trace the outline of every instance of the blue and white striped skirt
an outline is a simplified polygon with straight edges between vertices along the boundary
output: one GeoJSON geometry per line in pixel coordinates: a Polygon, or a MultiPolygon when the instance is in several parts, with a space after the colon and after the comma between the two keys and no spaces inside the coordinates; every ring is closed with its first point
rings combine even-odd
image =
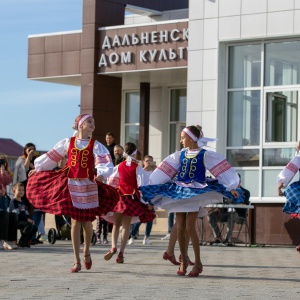
{"type": "Polygon", "coordinates": [[[289,185],[284,192],[284,194],[287,200],[283,208],[283,212],[290,214],[295,213],[300,213],[300,181],[296,181],[289,185]]]}
{"type": "Polygon", "coordinates": [[[146,202],[151,203],[157,208],[165,209],[171,212],[193,212],[198,211],[200,207],[204,207],[208,204],[223,203],[223,198],[227,198],[230,203],[244,203],[244,197],[241,189],[237,189],[240,197],[236,198],[229,192],[228,192],[224,186],[218,183],[212,183],[208,182],[206,187],[202,188],[194,188],[179,186],[174,182],[169,182],[164,184],[143,186],[139,188],[142,193],[142,197],[146,202]]]}

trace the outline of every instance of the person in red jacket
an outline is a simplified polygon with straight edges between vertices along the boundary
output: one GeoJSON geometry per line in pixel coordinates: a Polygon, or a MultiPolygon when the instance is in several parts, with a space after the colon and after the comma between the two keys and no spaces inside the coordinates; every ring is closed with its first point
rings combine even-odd
{"type": "Polygon", "coordinates": [[[113,186],[118,190],[119,196],[119,201],[111,213],[108,213],[104,218],[108,221],[113,223],[112,238],[112,248],[105,254],[104,259],[109,261],[113,255],[117,252],[117,242],[119,235],[120,227],[122,224],[122,231],[120,251],[119,252],[116,261],[118,263],[124,263],[124,256],[123,254],[128,240],[130,229],[130,225],[138,222],[145,223],[151,221],[155,218],[155,214],[152,211],[153,206],[145,204],[140,195],[138,187],[144,185],[146,181],[145,172],[141,166],[139,166],[138,162],[135,158],[137,151],[136,144],[128,142],[123,149],[127,159],[115,167],[112,175],[108,177],[107,184],[113,186]]]}

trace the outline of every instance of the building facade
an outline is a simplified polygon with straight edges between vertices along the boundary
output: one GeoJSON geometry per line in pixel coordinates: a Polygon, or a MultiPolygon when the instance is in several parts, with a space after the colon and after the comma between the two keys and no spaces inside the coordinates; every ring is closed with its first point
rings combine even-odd
{"type": "Polygon", "coordinates": [[[251,236],[252,243],[267,244],[296,244],[300,243],[299,222],[282,213],[282,207],[285,200],[276,195],[276,176],[295,154],[295,145],[299,138],[300,121],[298,117],[299,112],[300,68],[300,0],[252,0],[128,1],[83,0],[83,30],[43,35],[33,35],[29,37],[28,78],[38,80],[81,86],[81,111],[93,114],[98,124],[96,138],[104,141],[106,131],[113,131],[121,144],[130,141],[137,143],[142,154],[152,154],[158,163],[169,154],[180,148],[179,141],[180,131],[187,125],[202,125],[205,136],[219,138],[213,145],[219,153],[224,155],[242,176],[242,185],[251,191],[251,202],[256,207],[250,214],[251,236]]]}

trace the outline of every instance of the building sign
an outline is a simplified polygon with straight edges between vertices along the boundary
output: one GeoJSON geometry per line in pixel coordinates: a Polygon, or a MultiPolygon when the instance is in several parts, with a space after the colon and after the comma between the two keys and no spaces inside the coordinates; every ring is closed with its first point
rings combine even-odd
{"type": "Polygon", "coordinates": [[[182,22],[178,23],[169,23],[165,24],[131,27],[127,27],[99,30],[100,36],[100,45],[98,65],[99,69],[99,73],[116,72],[145,69],[170,68],[186,66],[187,62],[188,26],[188,22],[182,22]]]}

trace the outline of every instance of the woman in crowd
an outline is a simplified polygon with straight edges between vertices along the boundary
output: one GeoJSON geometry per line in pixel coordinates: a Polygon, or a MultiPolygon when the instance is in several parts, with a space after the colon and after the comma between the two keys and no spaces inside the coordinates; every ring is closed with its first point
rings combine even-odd
{"type": "MultiPolygon", "coordinates": [[[[12,185],[14,173],[11,171],[7,157],[8,156],[3,153],[0,153],[0,169],[4,170],[6,171],[4,176],[6,177],[5,182],[6,180],[6,184],[0,177],[0,183],[4,184],[6,188],[6,192],[8,196],[8,197],[12,198],[14,195],[13,191],[12,190],[12,185]],[[7,183],[8,182],[10,183],[7,183]]],[[[0,176],[1,178],[1,173],[0,176]]]]}
{"type": "Polygon", "coordinates": [[[37,154],[36,150],[36,146],[32,143],[28,143],[24,146],[23,150],[23,154],[17,160],[15,166],[13,180],[13,185],[18,182],[23,183],[25,191],[24,195],[22,198],[28,208],[29,213],[31,218],[33,216],[34,208],[30,202],[28,201],[27,192],[27,185],[28,175],[30,171],[34,169],[34,160],[38,154],[37,154]]]}
{"type": "Polygon", "coordinates": [[[0,153],[0,184],[4,185],[7,190],[7,186],[11,184],[12,182],[13,177],[13,173],[10,169],[7,157],[5,154],[0,153]]]}
{"type": "Polygon", "coordinates": [[[112,175],[108,177],[107,184],[115,186],[119,193],[119,201],[112,211],[113,214],[107,214],[105,217],[106,220],[113,223],[112,238],[112,247],[110,251],[108,251],[104,257],[105,260],[110,260],[113,255],[117,253],[117,242],[119,235],[120,227],[122,224],[122,231],[120,251],[119,252],[116,261],[118,263],[124,263],[124,251],[128,240],[130,228],[130,224],[138,222],[146,223],[154,219],[155,215],[152,211],[153,206],[142,203],[140,194],[138,190],[138,187],[144,184],[144,171],[135,158],[137,150],[135,144],[129,142],[125,145],[124,150],[126,160],[122,162],[114,168],[114,171],[112,175]]]}
{"type": "Polygon", "coordinates": [[[236,189],[239,183],[239,178],[237,173],[223,157],[215,152],[203,149],[201,148],[214,139],[204,138],[201,126],[188,126],[182,132],[180,141],[183,146],[183,149],[172,154],[165,159],[150,176],[150,186],[139,187],[143,195],[143,199],[156,207],[168,210],[170,212],[176,212],[177,233],[182,262],[176,274],[182,276],[186,274],[189,260],[187,255],[186,240],[186,231],[190,236],[195,256],[195,264],[188,276],[193,277],[197,277],[202,272],[203,268],[200,258],[200,254],[199,239],[195,227],[198,214],[200,207],[212,202],[223,202],[223,197],[229,198],[233,201],[242,202],[241,194],[236,189]],[[219,183],[211,183],[206,181],[206,170],[209,170],[212,175],[218,179],[219,183]],[[170,180],[175,177],[173,181],[170,180]]]}
{"type": "Polygon", "coordinates": [[[88,114],[82,114],[76,118],[73,127],[76,130],[72,138],[67,138],[57,143],[54,148],[35,160],[35,170],[30,175],[34,173],[30,178],[28,182],[28,198],[34,206],[46,212],[58,215],[67,215],[71,217],[71,233],[74,255],[74,264],[70,272],[77,272],[81,270],[80,255],[80,231],[82,225],[84,236],[84,247],[83,251],[84,259],[84,265],[87,270],[92,267],[92,261],[89,248],[93,233],[92,222],[99,215],[105,214],[115,206],[118,200],[118,195],[114,188],[104,184],[101,182],[113,171],[113,166],[110,154],[104,145],[90,137],[95,129],[95,123],[93,117],[88,114]],[[52,171],[60,160],[66,156],[69,158],[66,167],[60,170],[52,171]],[[94,167],[96,170],[96,176],[94,173],[94,167]]]}

